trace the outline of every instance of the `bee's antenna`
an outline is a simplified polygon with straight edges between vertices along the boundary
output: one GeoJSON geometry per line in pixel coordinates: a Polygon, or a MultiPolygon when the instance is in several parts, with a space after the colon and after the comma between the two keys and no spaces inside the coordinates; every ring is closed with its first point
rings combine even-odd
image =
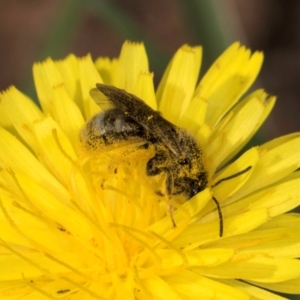
{"type": "Polygon", "coordinates": [[[212,198],[215,203],[216,204],[219,217],[220,228],[219,235],[221,238],[223,235],[223,217],[219,202],[217,200],[215,197],[212,197],[212,198]]]}
{"type": "Polygon", "coordinates": [[[229,180],[239,176],[249,171],[252,167],[253,166],[249,166],[243,170],[236,173],[227,177],[223,178],[218,181],[213,185],[210,187],[214,187],[220,184],[221,182],[229,180]]]}
{"type": "MultiPolygon", "coordinates": [[[[249,171],[252,167],[253,166],[249,166],[243,170],[236,173],[227,177],[223,178],[218,181],[213,185],[210,187],[214,187],[218,185],[224,181],[226,181],[232,179],[241,175],[249,171]]],[[[212,197],[212,198],[215,203],[216,204],[219,217],[220,228],[219,235],[221,238],[223,235],[223,217],[220,205],[216,198],[214,197],[212,197]]]]}

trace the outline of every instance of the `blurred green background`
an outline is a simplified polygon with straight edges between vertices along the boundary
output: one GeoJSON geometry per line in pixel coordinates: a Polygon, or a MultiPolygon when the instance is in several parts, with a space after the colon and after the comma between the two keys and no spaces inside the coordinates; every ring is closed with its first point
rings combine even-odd
{"type": "MultiPolygon", "coordinates": [[[[294,0],[178,0],[154,0],[150,1],[130,0],[10,0],[0,0],[0,67],[0,90],[6,89],[10,85],[15,85],[35,99],[31,70],[33,62],[44,59],[49,56],[57,59],[62,58],[71,53],[81,56],[91,53],[94,59],[100,56],[118,56],[122,44],[126,39],[144,42],[150,59],[150,69],[154,71],[156,84],[160,80],[163,71],[174,52],[184,43],[195,45],[200,44],[204,46],[204,61],[202,74],[220,53],[233,42],[238,40],[254,50],[262,50],[265,54],[265,63],[255,87],[263,87],[270,93],[278,96],[278,102],[271,116],[260,131],[258,141],[262,141],[295,131],[299,131],[300,97],[300,0],[294,0]]],[[[285,296],[290,299],[300,299],[298,296],[285,296]]]]}

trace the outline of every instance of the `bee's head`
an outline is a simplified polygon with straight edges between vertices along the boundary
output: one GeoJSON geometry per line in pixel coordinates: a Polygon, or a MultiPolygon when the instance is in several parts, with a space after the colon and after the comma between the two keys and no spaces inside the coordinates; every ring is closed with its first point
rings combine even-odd
{"type": "Polygon", "coordinates": [[[190,176],[186,176],[177,178],[174,180],[175,192],[174,194],[184,194],[187,200],[188,200],[206,188],[208,183],[207,177],[207,173],[206,172],[202,172],[198,174],[196,178],[191,178],[190,176]]]}

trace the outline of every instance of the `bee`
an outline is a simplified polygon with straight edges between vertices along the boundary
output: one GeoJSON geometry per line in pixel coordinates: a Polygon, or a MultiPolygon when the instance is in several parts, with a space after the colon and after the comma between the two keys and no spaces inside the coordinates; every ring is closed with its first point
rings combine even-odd
{"type": "MultiPolygon", "coordinates": [[[[116,87],[102,84],[97,84],[95,88],[90,91],[90,95],[103,111],[90,119],[86,124],[81,133],[80,140],[84,147],[91,150],[96,150],[100,148],[137,143],[143,148],[148,148],[150,145],[154,147],[154,156],[149,159],[146,164],[146,175],[152,177],[161,174],[165,175],[165,189],[168,197],[177,196],[183,196],[184,200],[188,200],[203,190],[208,186],[208,173],[204,165],[202,150],[194,138],[186,131],[182,128],[178,127],[167,120],[158,112],[154,110],[143,101],[136,96],[116,87]]],[[[213,196],[213,199],[217,206],[220,222],[220,236],[223,236],[223,219],[221,209],[217,200],[213,196]]],[[[233,178],[249,170],[247,169],[223,179],[222,179],[213,186],[215,186],[225,180],[233,178]]],[[[164,196],[164,193],[157,191],[157,195],[164,196]]],[[[173,219],[173,226],[176,226],[173,219]]]]}

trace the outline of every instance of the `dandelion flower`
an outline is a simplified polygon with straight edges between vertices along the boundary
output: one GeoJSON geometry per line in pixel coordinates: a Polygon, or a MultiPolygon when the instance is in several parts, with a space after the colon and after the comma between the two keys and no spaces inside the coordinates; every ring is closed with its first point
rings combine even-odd
{"type": "Polygon", "coordinates": [[[0,193],[0,299],[285,299],[276,295],[272,291],[295,294],[300,293],[300,220],[298,214],[288,212],[300,204],[300,154],[300,133],[291,134],[250,149],[239,155],[240,151],[260,127],[272,109],[276,98],[260,89],[244,96],[259,72],[263,58],[260,52],[252,52],[236,42],[222,54],[198,83],[202,52],[200,47],[183,46],[174,55],[156,91],[153,85],[153,75],[149,70],[147,56],[143,45],[126,42],[123,46],[118,59],[99,58],[94,64],[90,56],[79,58],[72,55],[61,61],[46,60],[33,66],[34,80],[41,108],[37,107],[28,97],[12,86],[1,94],[0,111],[0,162],[1,166],[0,193]],[[156,180],[145,175],[145,164],[150,150],[140,151],[138,158],[134,151],[124,156],[119,148],[105,149],[96,154],[82,148],[78,138],[85,122],[101,110],[89,94],[97,82],[118,87],[141,98],[152,108],[161,112],[163,117],[192,135],[201,148],[208,181],[207,188],[187,201],[171,203],[174,211],[169,212],[167,199],[156,194],[153,186],[165,183],[163,179],[156,180]],[[219,233],[220,222],[217,208],[211,197],[218,200],[223,216],[224,228],[223,237],[219,233]],[[248,171],[216,185],[219,181],[250,167],[248,171]],[[172,226],[170,213],[176,225],[172,226]]]}

